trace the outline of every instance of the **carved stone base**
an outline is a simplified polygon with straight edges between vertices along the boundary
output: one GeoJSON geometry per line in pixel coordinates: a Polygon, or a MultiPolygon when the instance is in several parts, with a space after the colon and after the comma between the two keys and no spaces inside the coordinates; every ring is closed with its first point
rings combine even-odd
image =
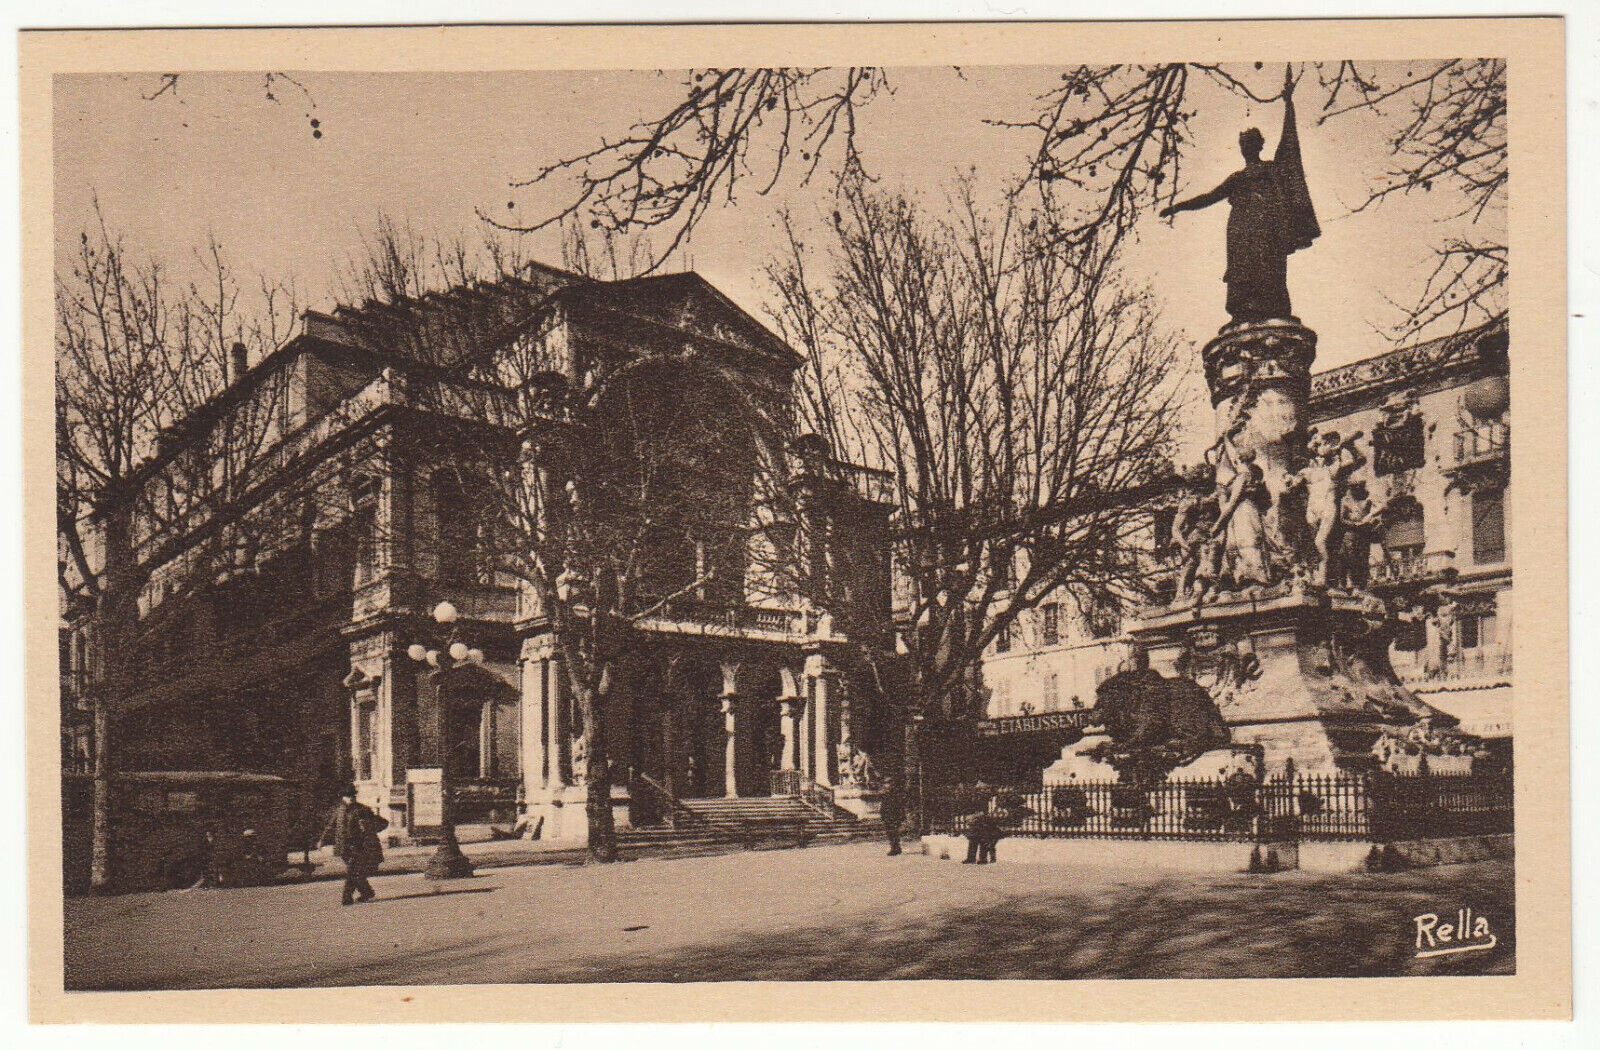
{"type": "Polygon", "coordinates": [[[1117,771],[1109,764],[1098,760],[1089,753],[1094,749],[1105,743],[1108,738],[1104,729],[1092,728],[1087,730],[1081,740],[1064,748],[1059,759],[1043,771],[1043,786],[1050,787],[1068,784],[1074,777],[1079,781],[1116,781],[1118,777],[1117,771]]]}
{"type": "Polygon", "coordinates": [[[1187,676],[1210,690],[1236,744],[1260,745],[1267,775],[1280,774],[1290,758],[1299,774],[1325,774],[1374,768],[1373,746],[1385,728],[1420,724],[1436,728],[1453,726],[1453,718],[1415,698],[1399,681],[1388,661],[1387,633],[1365,595],[1310,591],[1229,597],[1197,608],[1154,610],[1133,626],[1132,635],[1148,654],[1151,668],[1167,676],[1187,676]]]}
{"type": "MultiPolygon", "coordinates": [[[[575,846],[588,843],[587,802],[587,789],[579,784],[536,791],[528,800],[524,813],[525,835],[533,835],[535,828],[541,841],[558,841],[575,846]]],[[[619,830],[629,828],[629,796],[626,786],[614,785],[610,791],[614,826],[619,830]]]]}
{"type": "Polygon", "coordinates": [[[880,810],[881,792],[878,788],[839,787],[834,789],[834,802],[839,808],[851,813],[859,819],[866,820],[878,818],[880,810]]]}

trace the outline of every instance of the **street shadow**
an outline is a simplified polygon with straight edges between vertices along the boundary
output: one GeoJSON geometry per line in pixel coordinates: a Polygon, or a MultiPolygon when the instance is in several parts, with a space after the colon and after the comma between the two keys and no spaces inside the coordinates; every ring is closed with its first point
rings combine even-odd
{"type": "Polygon", "coordinates": [[[465,887],[454,889],[394,895],[381,895],[364,903],[370,905],[409,900],[421,899],[468,894],[483,894],[495,892],[499,887],[487,886],[479,887],[465,887]]]}
{"type": "Polygon", "coordinates": [[[1383,875],[1323,877],[1294,874],[1163,880],[1152,885],[1101,887],[1099,892],[1041,894],[1039,898],[954,908],[919,918],[884,915],[684,946],[658,955],[549,962],[517,979],[562,983],[574,981],[718,982],[759,979],[780,981],[1147,978],[1338,977],[1511,974],[1515,972],[1514,886],[1509,862],[1383,875]],[[1415,956],[1413,915],[1430,911],[1452,913],[1460,906],[1491,915],[1501,942],[1494,953],[1425,961],[1415,956]]]}

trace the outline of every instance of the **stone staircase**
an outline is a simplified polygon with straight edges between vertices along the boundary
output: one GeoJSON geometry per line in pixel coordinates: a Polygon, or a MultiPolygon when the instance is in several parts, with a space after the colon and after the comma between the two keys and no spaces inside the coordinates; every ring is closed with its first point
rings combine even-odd
{"type": "Polygon", "coordinates": [[[837,808],[814,806],[794,796],[774,796],[770,797],[679,799],[674,826],[618,829],[618,845],[625,850],[667,846],[690,848],[786,848],[824,841],[842,841],[881,834],[881,823],[876,820],[861,820],[837,808]]]}

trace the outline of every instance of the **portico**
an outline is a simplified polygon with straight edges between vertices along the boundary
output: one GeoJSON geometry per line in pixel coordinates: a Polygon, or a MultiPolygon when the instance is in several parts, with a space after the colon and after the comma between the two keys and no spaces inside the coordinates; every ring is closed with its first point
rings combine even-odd
{"type": "MultiPolygon", "coordinates": [[[[792,631],[727,628],[711,634],[669,629],[656,632],[633,658],[605,709],[614,817],[619,829],[653,822],[673,799],[760,797],[838,785],[841,752],[850,745],[849,687],[838,661],[843,639],[818,637],[816,618],[783,614],[792,631]]],[[[587,758],[583,753],[583,726],[552,635],[534,631],[522,641],[522,755],[525,828],[539,837],[580,841],[588,834],[584,813],[587,758]]],[[[769,621],[777,620],[780,610],[761,610],[769,621]]]]}

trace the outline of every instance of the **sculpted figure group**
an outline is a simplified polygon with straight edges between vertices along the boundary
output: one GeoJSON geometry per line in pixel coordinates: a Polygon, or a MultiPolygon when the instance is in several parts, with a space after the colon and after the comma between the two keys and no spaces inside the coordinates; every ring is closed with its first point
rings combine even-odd
{"type": "Polygon", "coordinates": [[[1368,461],[1358,444],[1361,434],[1310,431],[1279,494],[1272,496],[1255,453],[1235,444],[1247,421],[1242,416],[1206,454],[1205,462],[1188,471],[1174,516],[1170,538],[1180,571],[1175,597],[1202,600],[1212,593],[1269,587],[1296,578],[1311,586],[1359,590],[1367,584],[1368,558],[1383,511],[1369,496],[1365,482],[1353,477],[1368,461]]]}

